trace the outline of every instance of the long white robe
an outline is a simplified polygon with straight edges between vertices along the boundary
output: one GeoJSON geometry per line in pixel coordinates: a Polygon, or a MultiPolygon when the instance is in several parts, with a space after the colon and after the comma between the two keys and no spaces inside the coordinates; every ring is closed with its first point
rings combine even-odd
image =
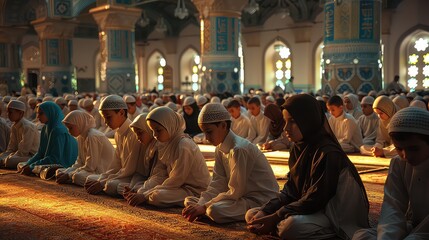
{"type": "Polygon", "coordinates": [[[114,136],[116,144],[115,156],[110,166],[108,171],[100,175],[92,175],[88,176],[88,179],[93,180],[98,180],[104,186],[104,190],[107,194],[112,195],[122,194],[122,192],[118,192],[118,187],[120,183],[129,183],[131,179],[137,168],[137,164],[139,160],[140,148],[141,147],[135,135],[129,127],[131,121],[127,118],[125,122],[117,129],[114,136]]]}
{"type": "Polygon", "coordinates": [[[23,118],[12,125],[9,144],[7,149],[0,157],[0,159],[5,159],[5,166],[8,168],[15,168],[19,162],[24,162],[34,155],[38,150],[40,139],[40,134],[35,124],[34,124],[25,118],[23,118]]]}
{"type": "Polygon", "coordinates": [[[363,144],[366,145],[374,145],[377,134],[378,125],[379,123],[379,119],[377,115],[374,111],[370,116],[362,115],[358,120],[358,124],[361,130],[361,134],[363,138],[363,144]]]}
{"type": "Polygon", "coordinates": [[[357,123],[355,119],[350,114],[343,112],[343,114],[337,118],[333,116],[328,119],[329,124],[336,137],[342,148],[345,152],[350,153],[359,151],[360,146],[362,146],[362,137],[360,128],[357,123]]]}
{"type": "Polygon", "coordinates": [[[260,144],[265,143],[268,137],[269,133],[270,119],[265,116],[264,115],[263,111],[261,110],[259,114],[256,116],[251,115],[250,120],[251,124],[256,133],[256,135],[254,139],[250,139],[248,140],[255,144],[260,144]]]}
{"type": "Polygon", "coordinates": [[[184,137],[179,141],[176,147],[172,148],[171,158],[159,158],[153,170],[153,174],[137,192],[143,194],[146,198],[148,203],[160,207],[183,206],[183,202],[186,196],[199,196],[202,191],[205,191],[211,179],[205,160],[198,146],[190,138],[184,137]]]}
{"type": "Polygon", "coordinates": [[[215,162],[212,181],[206,191],[202,192],[200,198],[190,197],[186,198],[185,205],[196,203],[199,205],[205,205],[207,209],[206,214],[214,221],[220,223],[235,221],[243,221],[247,210],[251,208],[258,207],[271,199],[276,197],[279,190],[279,187],[271,167],[266,158],[258,148],[247,140],[236,135],[230,131],[222,143],[216,147],[215,154],[215,162]]]}
{"type": "Polygon", "coordinates": [[[69,176],[73,183],[77,185],[84,186],[86,180],[89,175],[96,174],[101,174],[106,172],[111,164],[114,158],[115,149],[114,148],[106,136],[101,132],[93,128],[91,128],[85,136],[80,135],[77,139],[78,143],[78,157],[75,163],[69,168],[61,170],[58,170],[58,172],[66,172],[69,176]]]}
{"type": "Polygon", "coordinates": [[[243,138],[252,140],[256,137],[256,133],[248,117],[242,114],[240,114],[240,115],[237,119],[231,118],[232,122],[231,123],[231,129],[234,133],[243,138]]]}
{"type": "Polygon", "coordinates": [[[357,240],[364,239],[429,239],[429,175],[427,174],[429,170],[429,159],[417,166],[412,166],[398,156],[391,160],[388,176],[384,188],[384,197],[382,205],[381,214],[379,219],[377,228],[360,230],[356,232],[353,238],[357,240]]]}

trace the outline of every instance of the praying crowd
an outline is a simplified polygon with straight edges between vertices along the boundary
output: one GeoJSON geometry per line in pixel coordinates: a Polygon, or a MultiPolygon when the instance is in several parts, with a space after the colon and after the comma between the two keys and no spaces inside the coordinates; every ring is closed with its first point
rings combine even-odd
{"type": "Polygon", "coordinates": [[[282,239],[429,239],[429,103],[429,95],[422,96],[416,93],[398,94],[388,92],[348,93],[333,95],[268,93],[258,89],[243,95],[215,96],[208,94],[161,94],[157,93],[114,95],[82,95],[66,94],[62,97],[36,96],[22,92],[20,96],[2,96],[0,103],[0,167],[17,170],[20,174],[42,176],[43,169],[53,171],[48,179],[54,179],[59,184],[77,184],[89,194],[104,194],[123,198],[130,206],[149,205],[161,208],[182,207],[182,216],[190,222],[204,218],[219,223],[246,221],[248,230],[256,234],[273,235],[282,239]],[[370,226],[368,218],[369,208],[367,193],[357,170],[346,154],[391,158],[381,211],[377,226],[370,226]],[[289,151],[287,181],[280,190],[272,169],[263,151],[289,151]],[[215,164],[211,175],[198,144],[211,144],[215,146],[215,164]]]}

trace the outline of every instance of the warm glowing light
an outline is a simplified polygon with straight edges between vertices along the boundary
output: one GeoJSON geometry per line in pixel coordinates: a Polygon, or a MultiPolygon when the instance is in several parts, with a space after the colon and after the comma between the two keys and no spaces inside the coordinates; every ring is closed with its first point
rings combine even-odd
{"type": "Polygon", "coordinates": [[[428,40],[421,38],[415,42],[415,47],[417,50],[418,51],[424,51],[428,48],[429,44],[428,45],[428,40]]]}
{"type": "Polygon", "coordinates": [[[428,53],[424,55],[423,56],[423,61],[425,64],[429,64],[429,53],[428,53]]]}
{"type": "Polygon", "coordinates": [[[198,71],[198,66],[194,65],[192,69],[193,74],[194,73],[197,73],[198,71]]]}
{"type": "Polygon", "coordinates": [[[200,55],[199,57],[197,54],[194,58],[194,61],[196,65],[199,65],[201,61],[200,55]]]}
{"type": "Polygon", "coordinates": [[[283,76],[283,71],[281,70],[277,70],[275,74],[276,75],[276,79],[282,79],[284,75],[283,76]]]}
{"type": "Polygon", "coordinates": [[[429,65],[425,65],[425,67],[423,67],[423,76],[424,74],[427,78],[429,75],[429,65]]]}
{"type": "Polygon", "coordinates": [[[159,84],[162,84],[164,82],[164,78],[163,75],[158,75],[158,76],[157,80],[159,84]]]}
{"type": "Polygon", "coordinates": [[[163,75],[163,69],[164,68],[160,67],[158,69],[158,75],[163,75]]]}
{"type": "Polygon", "coordinates": [[[166,60],[163,58],[161,58],[159,63],[160,63],[161,66],[164,67],[166,66],[166,60]]]}
{"type": "Polygon", "coordinates": [[[198,75],[196,74],[192,74],[191,78],[192,82],[196,83],[197,81],[198,83],[198,75]]]}
{"type": "Polygon", "coordinates": [[[408,83],[408,87],[413,90],[417,87],[417,81],[418,83],[417,79],[413,78],[411,78],[407,81],[408,83]]]}
{"type": "Polygon", "coordinates": [[[429,78],[425,78],[423,81],[423,87],[425,88],[429,88],[429,78]]]}
{"type": "Polygon", "coordinates": [[[289,58],[285,63],[286,68],[289,69],[291,68],[291,61],[289,58]]]}
{"type": "Polygon", "coordinates": [[[414,65],[412,67],[411,65],[408,69],[408,75],[411,77],[416,77],[418,73],[418,67],[414,65]]]}
{"type": "Polygon", "coordinates": [[[283,62],[280,60],[279,59],[276,63],[276,67],[279,71],[283,66],[283,62]]]}
{"type": "Polygon", "coordinates": [[[291,53],[289,48],[285,47],[284,47],[280,49],[279,54],[281,58],[285,59],[289,57],[291,53]]]}
{"type": "Polygon", "coordinates": [[[413,54],[409,56],[409,64],[417,64],[419,56],[417,54],[413,54]]]}

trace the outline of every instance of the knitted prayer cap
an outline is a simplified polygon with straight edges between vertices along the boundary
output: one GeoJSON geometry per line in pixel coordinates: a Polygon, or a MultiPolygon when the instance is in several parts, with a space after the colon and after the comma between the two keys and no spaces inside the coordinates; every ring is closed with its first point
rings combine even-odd
{"type": "Polygon", "coordinates": [[[91,107],[89,106],[93,105],[93,103],[92,99],[86,99],[82,101],[82,107],[86,108],[87,107],[91,107]]]}
{"type": "Polygon", "coordinates": [[[403,132],[416,133],[425,135],[429,135],[429,111],[420,108],[414,107],[407,107],[397,112],[392,118],[388,127],[388,133],[395,132],[403,132]]]}
{"type": "Polygon", "coordinates": [[[416,107],[421,108],[425,110],[427,110],[427,108],[426,103],[422,100],[415,100],[417,99],[411,101],[409,106],[412,107],[416,107]]]}
{"type": "Polygon", "coordinates": [[[169,107],[171,109],[176,112],[177,112],[178,109],[176,104],[172,102],[168,102],[165,106],[169,107]]]}
{"type": "Polygon", "coordinates": [[[7,106],[7,108],[19,110],[25,112],[25,104],[22,102],[18,100],[13,100],[9,101],[9,102],[7,106]]]}
{"type": "Polygon", "coordinates": [[[208,99],[204,96],[199,96],[197,100],[197,105],[202,105],[208,102],[208,99]]]}
{"type": "Polygon", "coordinates": [[[202,109],[198,117],[198,123],[201,124],[209,123],[213,123],[230,120],[231,116],[227,110],[222,104],[218,103],[207,103],[202,109]]]}
{"type": "Polygon", "coordinates": [[[109,95],[101,102],[99,110],[100,109],[101,111],[106,110],[114,110],[127,109],[127,106],[123,98],[117,95],[109,95]]]}
{"type": "Polygon", "coordinates": [[[362,104],[367,104],[372,106],[374,102],[374,98],[371,96],[366,96],[362,98],[361,103],[362,104]]]}
{"type": "Polygon", "coordinates": [[[134,97],[130,95],[125,95],[123,98],[126,103],[135,103],[136,101],[135,97],[134,97]]]}
{"type": "Polygon", "coordinates": [[[186,97],[183,103],[183,106],[188,106],[196,102],[194,98],[191,96],[187,96],[189,97],[186,97]]]}
{"type": "Polygon", "coordinates": [[[68,102],[68,106],[78,106],[78,104],[77,100],[71,100],[68,102]]]}

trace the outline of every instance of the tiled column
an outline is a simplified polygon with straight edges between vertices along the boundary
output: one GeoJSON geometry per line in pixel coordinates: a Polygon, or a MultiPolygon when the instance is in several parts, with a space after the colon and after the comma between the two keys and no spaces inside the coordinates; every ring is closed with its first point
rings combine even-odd
{"type": "Polygon", "coordinates": [[[109,5],[92,8],[90,12],[93,16],[99,27],[100,52],[101,56],[100,76],[101,76],[100,92],[106,92],[110,94],[114,93],[118,94],[130,92],[136,92],[135,78],[137,69],[135,63],[135,24],[141,15],[141,9],[109,5]]]}
{"type": "Polygon", "coordinates": [[[368,92],[371,90],[381,90],[381,84],[382,80],[381,71],[381,48],[380,39],[381,25],[380,21],[381,15],[381,0],[326,0],[324,5],[325,19],[323,62],[324,72],[323,76],[322,89],[324,93],[331,94],[342,93],[345,91],[357,93],[359,91],[368,92]]]}
{"type": "Polygon", "coordinates": [[[201,56],[202,70],[205,70],[202,75],[201,84],[202,92],[207,92],[213,94],[222,94],[228,92],[233,94],[240,93],[240,60],[238,54],[238,44],[240,39],[241,11],[242,7],[247,1],[227,0],[221,0],[217,1],[209,0],[193,0],[200,13],[201,33],[201,56]]]}
{"type": "Polygon", "coordinates": [[[61,95],[64,93],[68,93],[73,91],[71,84],[71,79],[73,71],[72,61],[71,63],[72,55],[72,40],[76,23],[70,20],[63,20],[59,18],[39,18],[39,19],[32,21],[32,23],[39,37],[41,60],[40,74],[41,78],[39,84],[45,89],[46,93],[50,93],[54,95],[61,95]]]}

